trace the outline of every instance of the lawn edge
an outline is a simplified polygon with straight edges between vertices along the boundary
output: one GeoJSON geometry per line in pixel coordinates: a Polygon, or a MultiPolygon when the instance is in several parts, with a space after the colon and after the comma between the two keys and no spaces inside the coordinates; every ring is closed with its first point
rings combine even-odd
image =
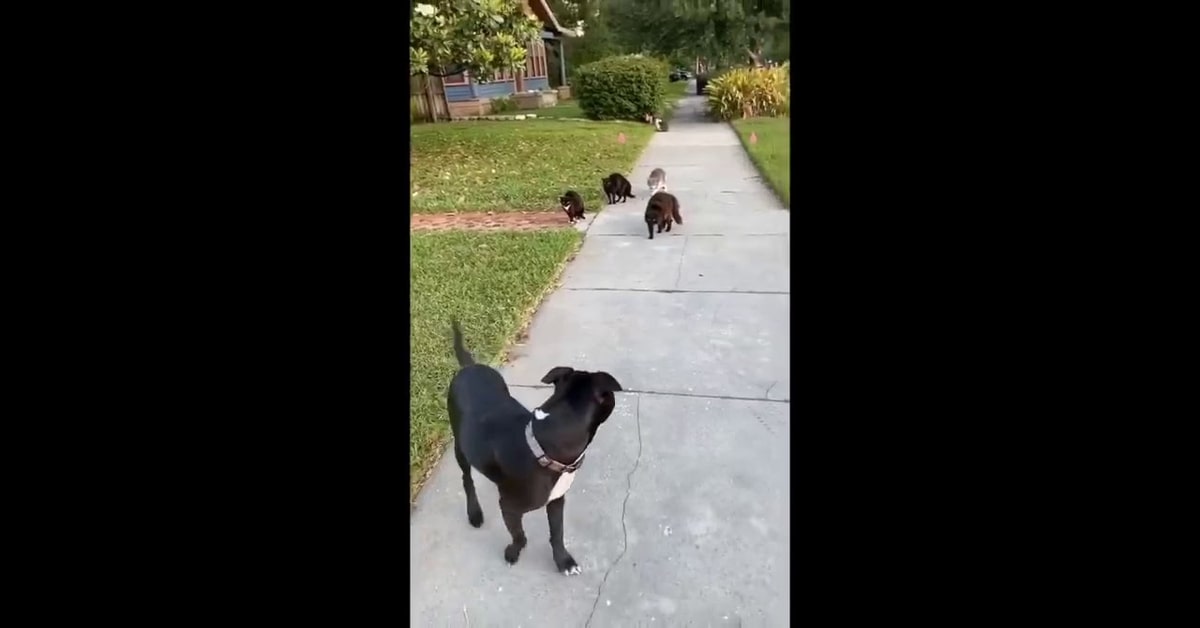
{"type": "Polygon", "coordinates": [[[776,183],[771,180],[765,169],[752,152],[747,144],[747,140],[738,130],[734,125],[732,119],[725,122],[738,138],[744,152],[760,174],[760,178],[766,183],[768,188],[786,210],[790,211],[790,200],[784,198],[776,183]]]}
{"type": "Polygon", "coordinates": [[[573,249],[569,251],[553,273],[546,287],[526,311],[522,313],[517,330],[500,351],[495,359],[501,369],[508,364],[511,351],[518,341],[524,338],[538,309],[547,297],[562,286],[562,277],[568,264],[576,258],[586,236],[586,231],[575,230],[580,234],[573,249]]]}
{"type": "MultiPolygon", "coordinates": [[[[516,342],[524,337],[537,310],[548,296],[562,286],[562,277],[568,264],[577,256],[586,236],[586,231],[577,231],[580,235],[574,246],[559,263],[543,291],[537,296],[532,304],[522,313],[516,330],[509,338],[493,360],[488,360],[486,364],[499,370],[507,364],[509,355],[516,342]]],[[[450,435],[439,454],[432,461],[418,482],[410,485],[410,518],[416,507],[416,501],[434,471],[453,444],[453,436],[450,435]]]]}
{"type": "MultiPolygon", "coordinates": [[[[545,210],[533,208],[518,208],[506,206],[501,207],[459,208],[452,211],[414,211],[411,204],[412,197],[410,192],[410,217],[416,215],[431,215],[453,213],[471,214],[502,213],[506,214],[510,213],[529,212],[557,211],[556,208],[545,210]]],[[[650,125],[641,122],[630,120],[592,120],[584,118],[577,119],[547,118],[544,120],[568,121],[566,122],[607,123],[629,125],[635,128],[644,128],[650,125]]],[[[656,134],[650,132],[641,150],[635,156],[622,170],[631,172],[634,167],[648,148],[656,134]]],[[[473,121],[457,121],[448,124],[461,124],[473,121]]],[[[587,209],[590,212],[599,210],[587,209]]],[[[603,207],[603,199],[601,198],[601,204],[603,207]]]]}

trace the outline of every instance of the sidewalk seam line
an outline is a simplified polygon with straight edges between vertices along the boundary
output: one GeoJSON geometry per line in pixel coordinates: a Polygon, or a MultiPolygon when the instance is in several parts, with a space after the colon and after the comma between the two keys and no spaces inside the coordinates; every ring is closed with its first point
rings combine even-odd
{"type": "MultiPolygon", "coordinates": [[[[758,398],[709,394],[689,393],[666,392],[643,390],[624,388],[621,392],[629,394],[640,395],[645,394],[649,395],[672,396],[692,398],[699,398],[759,402],[782,403],[790,404],[790,399],[780,399],[758,398]]],[[[533,385],[509,383],[509,387],[552,390],[553,386],[537,384],[533,385]]]]}
{"type": "Polygon", "coordinates": [[[563,289],[573,291],[593,291],[616,292],[660,293],[669,294],[689,294],[693,293],[700,294],[741,294],[764,295],[790,295],[790,291],[786,292],[782,291],[728,290],[686,290],[673,288],[669,289],[627,288],[593,287],[574,287],[562,286],[563,289]]]}

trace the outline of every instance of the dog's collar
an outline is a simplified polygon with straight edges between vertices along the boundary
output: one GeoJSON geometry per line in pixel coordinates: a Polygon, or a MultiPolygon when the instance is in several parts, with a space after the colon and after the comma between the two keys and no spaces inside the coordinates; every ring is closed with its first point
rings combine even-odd
{"type": "MultiPolygon", "coordinates": [[[[581,466],[586,453],[581,453],[579,457],[571,464],[563,464],[547,456],[534,436],[533,431],[533,421],[530,421],[525,428],[525,435],[528,445],[537,459],[538,465],[557,473],[573,472],[581,466]]],[[[540,411],[540,409],[534,411],[540,411]]]]}

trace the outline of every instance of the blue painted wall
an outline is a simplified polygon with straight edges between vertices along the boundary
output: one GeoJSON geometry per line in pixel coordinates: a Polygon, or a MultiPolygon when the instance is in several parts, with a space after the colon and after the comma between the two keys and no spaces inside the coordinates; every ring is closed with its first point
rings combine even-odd
{"type": "MultiPolygon", "coordinates": [[[[470,85],[449,85],[445,86],[446,97],[448,102],[463,102],[473,100],[477,98],[485,99],[506,96],[513,94],[516,84],[512,81],[498,82],[474,85],[475,94],[473,96],[470,85]]],[[[524,79],[525,90],[549,90],[549,82],[547,76],[538,78],[524,79]]]]}
{"type": "Polygon", "coordinates": [[[473,100],[475,98],[471,93],[471,85],[447,85],[445,88],[447,102],[460,102],[473,100]]]}
{"type": "Polygon", "coordinates": [[[510,95],[514,92],[514,81],[495,82],[475,85],[475,89],[477,97],[482,99],[489,98],[493,98],[510,95]]]}

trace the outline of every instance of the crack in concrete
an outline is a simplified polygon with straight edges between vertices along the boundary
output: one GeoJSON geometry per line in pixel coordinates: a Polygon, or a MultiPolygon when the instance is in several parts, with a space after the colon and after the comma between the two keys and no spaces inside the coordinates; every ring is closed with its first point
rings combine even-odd
{"type": "Polygon", "coordinates": [[[764,397],[768,397],[769,399],[769,394],[773,387],[779,383],[779,380],[777,380],[774,382],[769,386],[764,394],[764,397]]]}
{"type": "Polygon", "coordinates": [[[605,585],[610,574],[624,556],[628,548],[628,539],[626,523],[626,511],[629,498],[631,494],[632,478],[639,465],[642,452],[642,437],[640,423],[640,395],[637,400],[635,414],[638,437],[638,452],[633,467],[627,476],[627,492],[622,505],[621,519],[623,535],[623,547],[621,552],[606,571],[604,577],[599,585],[592,609],[585,624],[585,628],[589,627],[595,613],[605,585]]]}
{"type": "Polygon", "coordinates": [[[677,289],[681,279],[682,267],[685,258],[686,248],[688,241],[685,235],[683,246],[681,250],[679,264],[677,270],[677,276],[676,281],[674,285],[677,289]]]}

